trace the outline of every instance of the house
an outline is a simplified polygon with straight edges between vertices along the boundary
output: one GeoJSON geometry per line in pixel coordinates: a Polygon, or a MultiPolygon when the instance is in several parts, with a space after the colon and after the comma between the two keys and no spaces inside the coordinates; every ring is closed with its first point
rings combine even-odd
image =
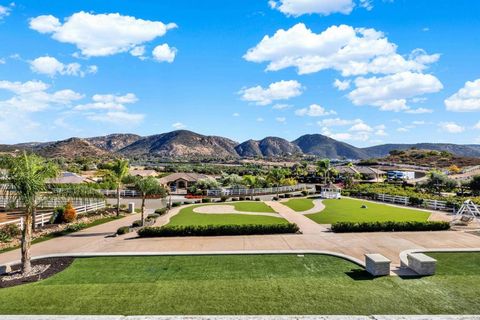
{"type": "Polygon", "coordinates": [[[375,180],[375,181],[379,180],[382,176],[386,174],[387,173],[383,171],[375,168],[364,166],[338,166],[334,168],[339,172],[340,175],[350,174],[348,175],[353,175],[353,176],[358,174],[362,176],[362,179],[367,180],[375,180]]]}
{"type": "Polygon", "coordinates": [[[84,183],[89,182],[89,179],[72,172],[69,172],[65,171],[67,172],[62,172],[59,177],[51,179],[48,180],[48,183],[55,184],[80,184],[84,183]]]}
{"type": "Polygon", "coordinates": [[[181,194],[187,193],[187,189],[191,186],[195,184],[199,180],[212,178],[206,174],[178,172],[180,173],[173,173],[167,176],[158,179],[161,185],[162,185],[170,190],[174,193],[181,194]]]}

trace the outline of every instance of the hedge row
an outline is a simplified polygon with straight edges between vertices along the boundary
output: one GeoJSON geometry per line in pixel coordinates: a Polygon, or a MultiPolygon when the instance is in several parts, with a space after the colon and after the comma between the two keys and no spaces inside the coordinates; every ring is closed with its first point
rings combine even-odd
{"type": "Polygon", "coordinates": [[[299,231],[297,224],[287,223],[282,224],[266,225],[255,224],[249,225],[217,225],[195,226],[174,226],[152,227],[146,227],[139,230],[137,234],[141,237],[165,237],[188,236],[211,236],[234,235],[246,235],[269,234],[291,233],[295,233],[299,231]]]}
{"type": "Polygon", "coordinates": [[[447,230],[451,227],[448,222],[441,221],[409,222],[400,222],[388,221],[386,222],[338,222],[331,225],[331,230],[338,233],[355,232],[387,232],[394,231],[398,232],[403,231],[432,231],[447,230]]]}

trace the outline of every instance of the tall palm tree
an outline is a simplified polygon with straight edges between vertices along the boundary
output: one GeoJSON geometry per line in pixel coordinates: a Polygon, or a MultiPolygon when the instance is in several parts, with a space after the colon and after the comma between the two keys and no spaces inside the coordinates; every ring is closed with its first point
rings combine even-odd
{"type": "Polygon", "coordinates": [[[20,200],[24,206],[24,222],[21,241],[21,251],[22,273],[27,274],[31,272],[31,256],[30,252],[32,233],[32,228],[35,212],[41,198],[41,193],[47,191],[47,183],[48,179],[54,178],[58,175],[59,171],[58,167],[54,164],[42,158],[35,155],[28,155],[25,151],[21,156],[15,157],[9,157],[5,158],[2,164],[7,171],[7,180],[9,187],[13,187],[16,199],[20,200]]]}
{"type": "Polygon", "coordinates": [[[165,189],[161,186],[157,179],[151,176],[144,178],[137,178],[135,182],[135,189],[139,191],[142,197],[141,210],[141,220],[143,225],[145,217],[144,218],[145,210],[145,204],[147,196],[155,195],[159,195],[165,198],[166,194],[165,189]]]}
{"type": "Polygon", "coordinates": [[[279,195],[279,187],[283,179],[285,179],[286,175],[286,170],[281,168],[273,168],[268,172],[267,177],[267,181],[271,182],[276,188],[276,192],[278,198],[279,195]]]}
{"type": "Polygon", "coordinates": [[[113,182],[115,185],[116,189],[117,203],[116,210],[117,218],[120,214],[120,191],[123,184],[123,180],[127,177],[129,170],[129,161],[125,159],[117,159],[107,170],[103,171],[103,175],[113,182]]]}

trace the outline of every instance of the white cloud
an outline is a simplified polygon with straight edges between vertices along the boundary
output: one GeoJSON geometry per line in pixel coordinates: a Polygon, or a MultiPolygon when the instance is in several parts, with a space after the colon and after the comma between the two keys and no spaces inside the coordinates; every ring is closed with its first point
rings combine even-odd
{"type": "Polygon", "coordinates": [[[167,44],[164,44],[156,46],[152,52],[152,54],[155,60],[159,62],[165,62],[172,63],[174,60],[176,56],[178,50],[176,48],[172,47],[171,47],[167,44]]]}
{"type": "Polygon", "coordinates": [[[406,113],[413,114],[417,114],[432,113],[433,111],[432,109],[424,108],[418,108],[414,109],[409,109],[405,111],[406,113]]]}
{"type": "Polygon", "coordinates": [[[133,56],[138,57],[143,57],[146,51],[145,46],[137,46],[130,50],[130,54],[133,56]]]}
{"type": "Polygon", "coordinates": [[[118,125],[136,125],[143,121],[145,115],[143,114],[130,113],[122,111],[110,111],[103,114],[94,114],[85,116],[90,120],[102,122],[111,123],[118,125]]]}
{"type": "Polygon", "coordinates": [[[53,57],[47,56],[43,56],[37,58],[30,62],[30,67],[32,71],[37,73],[44,74],[48,76],[53,77],[58,74],[63,75],[67,75],[78,76],[82,77],[89,73],[95,73],[98,71],[98,67],[94,65],[88,66],[86,70],[82,70],[80,63],[75,63],[65,64],[53,57]]]}
{"type": "Polygon", "coordinates": [[[478,122],[474,125],[474,129],[480,129],[480,121],[478,122]]]}
{"type": "Polygon", "coordinates": [[[275,120],[280,123],[285,124],[286,124],[286,118],[284,117],[276,117],[275,120]]]}
{"type": "Polygon", "coordinates": [[[238,117],[241,115],[237,112],[236,112],[231,115],[234,117],[238,117]]]}
{"type": "Polygon", "coordinates": [[[52,92],[47,92],[50,86],[44,82],[38,81],[17,82],[5,81],[0,81],[0,89],[2,89],[13,93],[13,96],[6,100],[0,101],[0,107],[13,110],[17,110],[17,112],[35,112],[44,110],[52,106],[68,106],[74,101],[81,99],[83,96],[75,91],[68,89],[60,90],[52,92]]]}
{"type": "Polygon", "coordinates": [[[472,81],[466,81],[465,86],[444,101],[447,111],[463,112],[467,112],[480,111],[480,79],[472,81]]]}
{"type": "Polygon", "coordinates": [[[350,88],[350,80],[344,80],[342,81],[338,79],[335,79],[333,86],[339,90],[340,91],[344,91],[350,88]]]}
{"type": "Polygon", "coordinates": [[[373,9],[373,5],[372,0],[360,0],[360,4],[359,2],[360,7],[361,7],[367,10],[367,11],[371,11],[373,9]]]}
{"type": "Polygon", "coordinates": [[[140,19],[130,16],[123,16],[118,13],[102,14],[96,14],[80,11],[65,19],[63,23],[57,18],[51,15],[44,15],[35,17],[30,20],[30,28],[44,34],[51,34],[52,38],[60,42],[74,44],[81,52],[81,54],[87,57],[98,56],[107,56],[129,51],[133,50],[135,54],[139,52],[133,49],[164,35],[168,30],[178,27],[173,23],[165,24],[159,21],[152,21],[140,19]]]}
{"type": "Polygon", "coordinates": [[[125,104],[130,104],[134,103],[138,101],[137,97],[133,93],[129,93],[122,96],[110,94],[95,94],[92,98],[92,102],[75,106],[73,109],[78,111],[97,110],[122,111],[127,111],[125,104]]]}
{"type": "Polygon", "coordinates": [[[5,17],[9,16],[12,10],[12,9],[15,5],[15,3],[13,2],[8,5],[9,6],[0,5],[0,21],[4,19],[5,17]]]}
{"type": "Polygon", "coordinates": [[[349,130],[349,131],[358,132],[372,132],[373,130],[374,129],[365,123],[361,122],[353,125],[349,130]]]}
{"type": "Polygon", "coordinates": [[[297,17],[304,14],[317,14],[325,16],[335,13],[349,14],[353,9],[355,5],[353,0],[280,0],[276,1],[274,0],[270,0],[269,3],[270,7],[279,11],[283,13],[288,16],[293,16],[297,17]]]}
{"type": "Polygon", "coordinates": [[[256,103],[258,105],[266,105],[271,104],[274,100],[285,100],[301,95],[303,91],[303,87],[298,81],[294,80],[284,81],[286,80],[282,80],[278,82],[272,83],[266,88],[259,86],[241,89],[238,93],[242,95],[242,100],[256,103]]]}
{"type": "Polygon", "coordinates": [[[296,67],[299,74],[306,74],[329,69],[340,71],[343,76],[361,75],[369,73],[391,74],[406,71],[419,72],[427,68],[428,64],[438,61],[439,54],[429,55],[422,49],[416,49],[406,58],[397,53],[397,45],[388,41],[383,32],[374,29],[356,28],[346,25],[332,26],[318,34],[309,29],[302,23],[299,23],[287,30],[280,29],[272,36],[267,35],[254,47],[248,50],[244,57],[248,61],[259,63],[268,62],[266,71],[276,71],[290,67],[296,67]]]}
{"type": "Polygon", "coordinates": [[[406,99],[421,95],[440,91],[443,87],[440,81],[433,75],[408,72],[409,71],[381,77],[374,77],[366,78],[360,77],[354,80],[356,88],[347,95],[354,105],[370,105],[378,107],[384,111],[407,111],[411,113],[424,113],[428,109],[411,109],[406,103],[406,99]]]}
{"type": "Polygon", "coordinates": [[[439,124],[439,126],[442,130],[447,132],[450,133],[460,133],[464,131],[465,129],[465,128],[453,122],[443,122],[439,124]]]}
{"type": "Polygon", "coordinates": [[[186,125],[180,122],[175,122],[177,123],[173,123],[172,126],[174,129],[178,130],[186,128],[186,125]]]}
{"type": "Polygon", "coordinates": [[[426,124],[426,122],[422,120],[416,120],[411,122],[413,123],[411,124],[416,125],[422,125],[426,124]]]}
{"type": "Polygon", "coordinates": [[[265,120],[261,117],[259,117],[255,120],[258,122],[262,122],[265,120]]]}
{"type": "Polygon", "coordinates": [[[404,127],[399,127],[401,128],[397,128],[396,131],[401,132],[407,132],[410,130],[408,128],[404,127]]]}
{"type": "Polygon", "coordinates": [[[323,127],[330,127],[343,126],[350,125],[363,122],[361,119],[349,120],[338,118],[328,118],[330,119],[325,119],[317,122],[317,124],[323,127]]]}
{"type": "Polygon", "coordinates": [[[308,108],[304,108],[295,110],[295,114],[299,116],[305,116],[305,115],[313,117],[314,117],[333,115],[337,113],[333,110],[328,110],[330,111],[324,110],[326,109],[321,106],[316,104],[311,104],[308,108]]]}

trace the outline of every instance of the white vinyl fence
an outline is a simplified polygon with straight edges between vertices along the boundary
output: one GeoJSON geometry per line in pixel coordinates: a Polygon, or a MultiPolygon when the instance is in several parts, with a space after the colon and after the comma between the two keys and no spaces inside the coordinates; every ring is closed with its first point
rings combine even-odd
{"type": "MultiPolygon", "coordinates": [[[[120,190],[120,196],[123,197],[139,197],[140,195],[140,193],[139,192],[135,190],[130,190],[126,189],[124,190],[120,190]]],[[[109,190],[103,189],[98,191],[102,192],[101,193],[107,197],[116,197],[117,195],[117,191],[115,190],[109,190]]]]}
{"type": "MultiPolygon", "coordinates": [[[[90,212],[96,211],[102,209],[106,207],[106,201],[98,201],[94,203],[90,203],[79,206],[75,206],[74,208],[76,211],[77,215],[81,215],[90,212]]],[[[43,213],[37,213],[35,217],[35,226],[43,226],[48,223],[50,219],[53,214],[53,211],[49,212],[43,213]]],[[[22,216],[21,218],[0,223],[0,227],[9,224],[17,224],[21,230],[23,229],[24,223],[24,219],[22,216]]],[[[65,204],[65,201],[62,203],[65,204]]]]}
{"type": "MultiPolygon", "coordinates": [[[[454,207],[448,205],[446,201],[426,199],[422,199],[423,201],[422,206],[428,209],[446,211],[455,211],[454,207]]],[[[375,199],[380,201],[403,205],[408,206],[410,203],[410,197],[399,196],[384,194],[376,194],[375,199]]]]}
{"type": "Polygon", "coordinates": [[[299,184],[292,186],[287,186],[267,188],[246,189],[232,188],[227,188],[212,190],[207,190],[207,196],[217,197],[224,196],[251,196],[258,195],[273,194],[291,192],[306,190],[307,186],[304,184],[299,184]]]}
{"type": "MultiPolygon", "coordinates": [[[[99,198],[75,199],[68,199],[70,200],[53,198],[51,199],[44,200],[39,203],[38,208],[53,208],[59,206],[64,206],[69,200],[72,204],[72,206],[80,206],[87,205],[99,202],[99,198]]],[[[19,208],[24,207],[23,203],[17,199],[17,200],[11,198],[13,197],[4,196],[0,196],[0,208],[9,208],[7,207],[15,208],[19,208]]]]}

